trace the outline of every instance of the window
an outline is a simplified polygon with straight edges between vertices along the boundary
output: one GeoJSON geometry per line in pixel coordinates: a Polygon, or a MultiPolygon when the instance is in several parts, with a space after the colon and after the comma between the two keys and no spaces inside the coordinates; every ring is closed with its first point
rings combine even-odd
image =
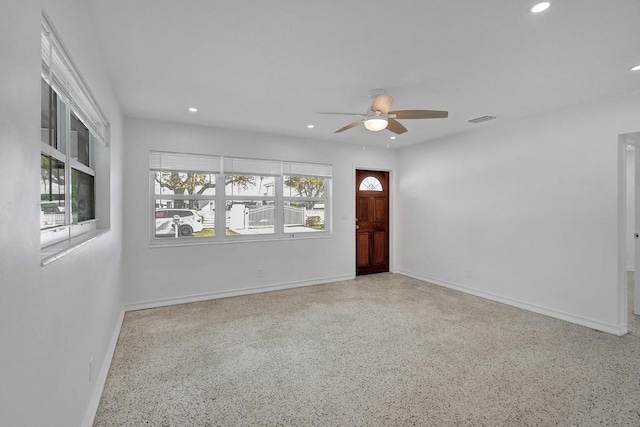
{"type": "Polygon", "coordinates": [[[177,238],[192,237],[203,238],[215,236],[216,181],[220,168],[220,157],[207,157],[176,153],[150,153],[150,175],[152,190],[153,216],[153,238],[177,238]]]}
{"type": "Polygon", "coordinates": [[[40,216],[41,244],[43,248],[56,244],[96,229],[96,151],[107,146],[108,124],[85,84],[47,22],[43,18],[41,35],[42,57],[41,82],[41,137],[40,216]]]}
{"type": "Polygon", "coordinates": [[[290,238],[311,233],[318,235],[329,235],[330,226],[330,200],[331,166],[268,160],[160,152],[150,152],[150,176],[152,199],[152,245],[172,244],[179,238],[181,243],[198,242],[223,242],[259,239],[290,238]]]}
{"type": "Polygon", "coordinates": [[[363,179],[360,184],[359,189],[361,191],[383,191],[383,187],[381,183],[376,177],[368,176],[363,179]]]}
{"type": "Polygon", "coordinates": [[[325,230],[325,213],[327,185],[331,174],[331,168],[326,165],[291,163],[284,163],[283,191],[284,195],[284,220],[285,232],[289,233],[298,232],[310,232],[317,233],[325,230]]]}
{"type": "Polygon", "coordinates": [[[277,207],[276,182],[280,179],[282,167],[280,161],[237,158],[226,157],[224,161],[225,197],[225,206],[229,220],[226,224],[226,235],[236,236],[276,234],[276,217],[277,207]]]}

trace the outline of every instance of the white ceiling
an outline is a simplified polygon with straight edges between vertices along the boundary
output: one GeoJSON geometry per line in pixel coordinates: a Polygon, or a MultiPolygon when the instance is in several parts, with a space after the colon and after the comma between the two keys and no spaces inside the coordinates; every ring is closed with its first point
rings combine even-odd
{"type": "Polygon", "coordinates": [[[629,67],[640,63],[640,0],[552,0],[552,8],[537,16],[528,11],[534,0],[402,0],[396,1],[298,0],[242,1],[182,0],[90,0],[92,15],[99,32],[115,90],[126,116],[190,123],[377,146],[405,146],[518,118],[639,91],[640,72],[630,72],[629,67]],[[370,103],[368,90],[383,87],[394,99],[393,109],[438,109],[451,111],[448,119],[402,121],[410,131],[390,142],[390,131],[368,132],[362,126],[340,134],[332,133],[355,118],[313,114],[318,111],[365,113],[370,103]],[[498,116],[496,121],[473,125],[466,120],[484,115],[498,116]],[[190,105],[199,108],[198,114],[186,111],[190,105]]]}

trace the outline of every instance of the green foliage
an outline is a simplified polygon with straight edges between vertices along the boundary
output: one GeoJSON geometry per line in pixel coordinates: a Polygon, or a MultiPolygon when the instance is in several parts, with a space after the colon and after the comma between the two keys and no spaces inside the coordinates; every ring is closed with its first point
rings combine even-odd
{"type": "MultiPolygon", "coordinates": [[[[210,237],[215,236],[215,232],[214,229],[204,229],[199,232],[194,232],[191,236],[198,237],[210,237]]],[[[240,234],[230,229],[226,229],[226,235],[229,236],[235,235],[239,235],[240,234]]]]}
{"type": "Polygon", "coordinates": [[[207,174],[191,172],[181,173],[183,172],[168,172],[164,173],[156,173],[156,181],[164,188],[170,189],[176,194],[202,194],[206,189],[215,187],[215,183],[211,183],[210,180],[211,175],[207,174]]]}
{"type": "MultiPolygon", "coordinates": [[[[302,197],[314,198],[319,197],[324,197],[325,193],[325,182],[324,178],[312,177],[291,176],[284,180],[285,185],[293,189],[297,196],[302,197]]],[[[312,209],[316,202],[310,201],[302,202],[307,209],[312,209]]]]}
{"type": "Polygon", "coordinates": [[[296,191],[298,196],[303,197],[324,197],[325,183],[324,178],[292,176],[287,178],[284,182],[286,186],[290,187],[296,191]]]}
{"type": "Polygon", "coordinates": [[[54,200],[64,200],[64,163],[48,156],[41,154],[41,200],[47,201],[54,200]],[[59,190],[54,193],[54,185],[59,190]]]}
{"type": "Polygon", "coordinates": [[[321,217],[319,216],[309,216],[307,219],[307,225],[310,227],[315,228],[321,224],[321,217]]]}
{"type": "Polygon", "coordinates": [[[214,230],[212,229],[204,229],[198,232],[193,232],[192,236],[197,237],[211,237],[215,235],[214,230]]]}
{"type": "MultiPolygon", "coordinates": [[[[215,179],[213,174],[193,172],[159,172],[155,174],[155,180],[159,183],[161,187],[171,190],[175,195],[200,195],[210,188],[216,188],[215,179]]],[[[226,175],[226,185],[231,184],[237,185],[246,190],[251,185],[255,183],[255,176],[233,175],[226,175]]],[[[175,200],[175,208],[197,208],[195,201],[181,200],[175,200]],[[188,206],[193,203],[195,206],[188,206]]]]}
{"type": "MultiPolygon", "coordinates": [[[[160,173],[156,173],[156,180],[162,188],[166,188],[173,191],[174,194],[187,194],[191,195],[195,194],[200,195],[210,188],[215,188],[215,181],[212,183],[213,175],[209,174],[194,172],[164,172],[160,173]]],[[[251,185],[255,183],[255,176],[233,175],[226,175],[226,185],[233,183],[241,187],[246,190],[251,185]]]]}
{"type": "Polygon", "coordinates": [[[244,190],[247,190],[250,186],[255,185],[255,176],[237,175],[226,175],[226,180],[225,185],[233,184],[238,186],[244,190]]]}
{"type": "Polygon", "coordinates": [[[72,183],[71,196],[72,194],[71,201],[71,206],[72,212],[78,212],[78,203],[79,185],[78,172],[74,169],[72,169],[72,183]]]}

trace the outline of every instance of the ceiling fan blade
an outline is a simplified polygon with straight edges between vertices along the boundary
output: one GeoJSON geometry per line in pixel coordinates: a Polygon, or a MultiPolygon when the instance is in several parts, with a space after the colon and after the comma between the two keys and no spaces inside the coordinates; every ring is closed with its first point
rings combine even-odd
{"type": "Polygon", "coordinates": [[[374,99],[371,106],[371,111],[379,111],[384,114],[388,113],[393,101],[393,98],[387,95],[383,94],[378,94],[374,99]]]}
{"type": "Polygon", "coordinates": [[[365,117],[365,114],[354,113],[350,113],[332,112],[315,112],[315,114],[334,115],[344,115],[361,116],[365,117]]]}
{"type": "Polygon", "coordinates": [[[364,121],[362,120],[358,120],[356,121],[351,123],[341,128],[334,132],[335,133],[340,133],[347,130],[357,126],[361,124],[364,121]]]}
{"type": "Polygon", "coordinates": [[[395,114],[395,119],[423,119],[448,118],[448,111],[430,110],[400,110],[396,111],[390,111],[389,114],[395,114]]]}
{"type": "Polygon", "coordinates": [[[408,131],[407,130],[401,123],[400,123],[396,120],[392,118],[389,118],[388,121],[387,125],[387,129],[396,134],[402,134],[408,131]]]}

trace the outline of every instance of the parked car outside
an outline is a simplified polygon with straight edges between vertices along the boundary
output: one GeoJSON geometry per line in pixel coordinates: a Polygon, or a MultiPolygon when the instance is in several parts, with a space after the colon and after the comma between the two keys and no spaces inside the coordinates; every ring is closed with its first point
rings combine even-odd
{"type": "Polygon", "coordinates": [[[46,214],[63,214],[64,212],[64,204],[63,206],[64,201],[61,202],[57,201],[41,201],[41,211],[45,213],[46,214]]]}
{"type": "Polygon", "coordinates": [[[157,237],[162,236],[175,236],[175,227],[174,216],[179,216],[178,235],[181,237],[186,237],[190,236],[195,232],[203,231],[203,222],[202,218],[195,210],[185,209],[157,209],[155,213],[155,234],[157,237]]]}
{"type": "Polygon", "coordinates": [[[65,224],[64,200],[60,201],[41,201],[40,206],[40,229],[61,226],[65,224]]]}

